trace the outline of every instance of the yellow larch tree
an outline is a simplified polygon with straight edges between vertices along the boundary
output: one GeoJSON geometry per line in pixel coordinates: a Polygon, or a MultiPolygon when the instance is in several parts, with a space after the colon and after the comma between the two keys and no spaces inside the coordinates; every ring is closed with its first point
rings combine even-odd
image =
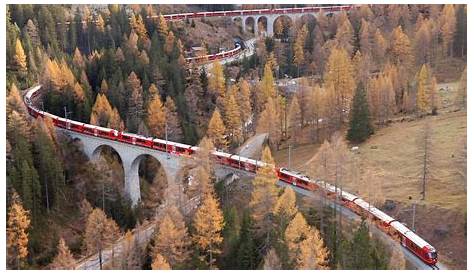
{"type": "Polygon", "coordinates": [[[334,47],[331,52],[327,62],[324,77],[324,82],[326,86],[332,86],[336,95],[336,102],[333,102],[334,105],[339,117],[339,123],[343,123],[345,114],[349,114],[350,107],[356,84],[354,79],[352,62],[347,53],[344,49],[334,47]]]}
{"type": "Polygon", "coordinates": [[[9,269],[21,269],[23,263],[28,254],[28,230],[30,227],[30,223],[29,212],[23,208],[19,195],[14,191],[12,197],[12,202],[8,210],[6,233],[7,257],[7,264],[9,269]]]}
{"type": "Polygon", "coordinates": [[[345,50],[346,50],[347,54],[351,55],[353,51],[354,35],[354,30],[351,23],[347,17],[347,16],[340,20],[342,20],[337,29],[336,36],[335,38],[339,46],[345,50]]]}
{"type": "Polygon", "coordinates": [[[171,270],[171,268],[169,264],[166,260],[161,254],[157,253],[153,258],[153,260],[151,266],[152,270],[171,270]]]}
{"type": "Polygon", "coordinates": [[[225,96],[223,118],[226,130],[226,135],[228,136],[228,140],[233,144],[237,144],[241,141],[242,137],[242,127],[239,107],[235,98],[233,89],[229,89],[225,96]]]}
{"type": "Polygon", "coordinates": [[[300,242],[299,247],[298,257],[296,259],[296,269],[303,270],[320,270],[329,269],[328,262],[329,264],[329,253],[318,230],[315,228],[311,228],[304,240],[300,242]]]}
{"type": "Polygon", "coordinates": [[[256,175],[252,183],[253,188],[250,201],[251,215],[254,221],[254,227],[257,235],[260,236],[266,235],[267,240],[269,240],[268,234],[273,230],[272,221],[273,213],[277,200],[278,194],[278,190],[276,186],[278,179],[274,170],[275,161],[274,161],[269,147],[265,147],[262,152],[261,161],[266,163],[266,165],[257,169],[256,175]]]}
{"type": "Polygon", "coordinates": [[[154,239],[154,248],[153,246],[151,257],[155,259],[158,254],[164,258],[171,266],[175,268],[179,266],[189,258],[189,250],[190,240],[183,216],[179,210],[173,205],[171,205],[159,222],[157,226],[157,233],[154,239]]]}
{"type": "Polygon", "coordinates": [[[440,18],[441,34],[444,52],[447,55],[452,56],[452,50],[453,40],[456,28],[456,16],[453,4],[445,4],[440,18]]]}
{"type": "Polygon", "coordinates": [[[52,269],[57,270],[71,270],[75,269],[76,262],[71,253],[62,236],[59,240],[57,250],[57,254],[53,261],[50,265],[49,267],[52,269]]]}
{"type": "Polygon", "coordinates": [[[417,76],[417,101],[416,99],[417,105],[417,110],[421,112],[421,113],[425,113],[428,111],[429,107],[429,92],[427,89],[427,82],[429,78],[429,73],[426,64],[424,64],[421,68],[417,76]]]}
{"type": "Polygon", "coordinates": [[[165,111],[164,106],[159,95],[152,97],[152,99],[148,106],[147,111],[147,124],[151,135],[156,137],[160,137],[164,136],[165,132],[166,115],[165,111]]]}
{"type": "Polygon", "coordinates": [[[239,83],[239,92],[237,92],[237,99],[236,97],[239,107],[240,115],[242,126],[243,129],[245,125],[249,120],[252,114],[252,107],[250,101],[250,86],[248,82],[244,79],[242,79],[239,83]]]}
{"type": "Polygon", "coordinates": [[[296,196],[294,190],[290,187],[285,187],[283,194],[280,195],[277,200],[275,206],[273,210],[277,222],[281,232],[283,233],[288,223],[292,220],[294,216],[298,211],[296,204],[296,196]]]}
{"type": "Polygon", "coordinates": [[[212,65],[209,77],[208,87],[209,91],[215,95],[216,97],[220,97],[224,98],[225,94],[225,81],[223,69],[222,65],[218,61],[214,61],[212,65]]]}
{"type": "Polygon", "coordinates": [[[168,24],[166,20],[162,14],[160,12],[158,19],[157,26],[157,30],[160,36],[163,40],[166,38],[169,31],[168,24]]]}
{"type": "Polygon", "coordinates": [[[20,73],[24,75],[26,74],[27,70],[27,58],[20,40],[18,39],[16,40],[15,49],[15,54],[13,60],[14,58],[15,69],[20,73]]]}
{"type": "Polygon", "coordinates": [[[26,108],[21,97],[20,92],[15,84],[13,83],[7,96],[6,101],[6,107],[7,115],[14,111],[14,110],[23,115],[26,115],[26,108]]]}
{"type": "Polygon", "coordinates": [[[215,145],[216,149],[222,150],[226,150],[227,148],[227,141],[225,135],[226,129],[225,127],[218,109],[215,109],[209,122],[207,132],[207,136],[212,142],[215,145]]]}
{"type": "Polygon", "coordinates": [[[389,48],[391,59],[392,57],[392,62],[396,65],[403,65],[408,69],[411,65],[412,60],[413,56],[411,45],[409,37],[405,34],[400,26],[399,26],[393,30],[391,35],[390,50],[389,48]]]}
{"type": "Polygon", "coordinates": [[[264,258],[264,264],[263,269],[266,270],[281,270],[282,268],[280,259],[277,254],[274,248],[271,248],[267,253],[264,258]]]}
{"type": "Polygon", "coordinates": [[[211,194],[207,194],[194,216],[193,225],[195,232],[193,235],[193,241],[201,252],[200,260],[206,263],[210,269],[215,268],[216,255],[221,253],[220,246],[223,240],[222,234],[222,230],[224,226],[224,218],[217,199],[211,194]]]}
{"type": "Polygon", "coordinates": [[[107,217],[103,211],[99,208],[95,208],[89,215],[87,221],[84,236],[84,243],[87,254],[99,253],[100,269],[102,269],[102,254],[103,250],[112,244],[120,235],[120,231],[118,226],[113,219],[107,217]]]}
{"type": "Polygon", "coordinates": [[[265,107],[260,116],[257,123],[257,133],[267,133],[268,135],[270,145],[274,148],[278,145],[281,135],[281,128],[279,123],[280,117],[277,108],[277,103],[274,99],[270,97],[265,105],[265,107]]]}
{"type": "Polygon", "coordinates": [[[379,28],[377,28],[374,35],[374,45],[372,54],[375,61],[380,64],[383,64],[383,60],[387,59],[386,58],[385,56],[388,46],[388,44],[386,40],[381,32],[379,28]]]}
{"type": "Polygon", "coordinates": [[[171,55],[175,47],[175,37],[173,32],[171,31],[169,31],[165,41],[164,49],[166,54],[171,55]]]}
{"type": "Polygon", "coordinates": [[[290,105],[288,113],[288,123],[287,121],[289,131],[289,135],[293,144],[297,144],[301,133],[302,125],[302,115],[298,97],[294,95],[290,105]]]}

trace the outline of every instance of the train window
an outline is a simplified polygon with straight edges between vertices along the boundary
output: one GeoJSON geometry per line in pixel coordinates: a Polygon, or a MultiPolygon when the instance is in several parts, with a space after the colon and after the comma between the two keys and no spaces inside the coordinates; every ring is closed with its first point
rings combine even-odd
{"type": "Polygon", "coordinates": [[[436,259],[437,257],[437,253],[435,252],[429,252],[428,254],[427,252],[427,257],[430,259],[436,259]]]}

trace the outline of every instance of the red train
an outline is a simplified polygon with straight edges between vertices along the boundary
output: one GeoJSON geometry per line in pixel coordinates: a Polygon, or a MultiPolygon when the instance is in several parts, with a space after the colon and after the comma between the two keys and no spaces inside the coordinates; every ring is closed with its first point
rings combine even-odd
{"type": "MultiPolygon", "coordinates": [[[[434,267],[437,262],[437,253],[436,249],[408,228],[402,223],[389,216],[380,210],[372,206],[362,199],[339,188],[320,180],[313,180],[307,176],[300,173],[283,168],[274,167],[275,173],[280,180],[296,187],[304,189],[309,191],[322,190],[329,199],[334,199],[339,203],[357,214],[365,217],[373,222],[383,231],[389,235],[398,239],[402,245],[412,252],[427,264],[434,267]]],[[[42,86],[35,86],[27,91],[24,100],[30,115],[36,118],[41,117],[51,119],[54,125],[61,128],[79,133],[129,144],[133,145],[161,151],[179,156],[189,157],[196,152],[199,148],[194,146],[123,132],[108,128],[100,127],[63,118],[39,110],[34,106],[33,101],[37,100],[38,94],[37,92],[42,86]]],[[[213,160],[218,164],[249,172],[255,173],[258,169],[269,164],[259,161],[219,151],[213,151],[212,156],[213,160]]]]}

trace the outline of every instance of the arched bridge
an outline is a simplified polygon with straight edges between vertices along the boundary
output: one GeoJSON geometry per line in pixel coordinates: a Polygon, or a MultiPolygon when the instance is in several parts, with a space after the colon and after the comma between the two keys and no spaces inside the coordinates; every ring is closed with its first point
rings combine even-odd
{"type": "MultiPolygon", "coordinates": [[[[343,11],[349,11],[354,5],[337,5],[333,6],[315,6],[303,7],[287,8],[240,10],[219,11],[209,12],[182,13],[162,15],[168,21],[176,21],[180,20],[219,17],[230,17],[234,20],[240,20],[241,22],[243,31],[247,31],[249,24],[255,35],[258,35],[258,23],[260,22],[264,23],[265,29],[264,31],[267,36],[273,36],[274,32],[274,24],[277,19],[282,16],[286,16],[294,21],[302,16],[309,15],[313,16],[319,13],[322,13],[326,15],[337,13],[343,11]]],[[[156,18],[159,16],[151,16],[147,18],[156,18]]]]}

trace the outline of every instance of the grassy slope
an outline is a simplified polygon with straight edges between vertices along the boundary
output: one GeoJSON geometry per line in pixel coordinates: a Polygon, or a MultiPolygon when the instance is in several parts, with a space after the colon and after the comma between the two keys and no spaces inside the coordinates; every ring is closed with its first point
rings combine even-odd
{"type": "MultiPolygon", "coordinates": [[[[432,137],[431,175],[426,187],[426,200],[418,202],[416,220],[416,231],[423,237],[439,249],[441,261],[451,268],[460,269],[466,269],[466,241],[465,230],[467,197],[466,190],[466,179],[461,175],[462,169],[461,163],[466,156],[464,148],[467,136],[467,116],[465,111],[451,112],[456,86],[453,82],[448,84],[440,84],[438,88],[449,86],[449,92],[440,92],[442,108],[439,115],[426,117],[415,121],[394,123],[387,127],[379,129],[369,140],[360,146],[361,169],[372,167],[382,172],[386,178],[384,187],[386,199],[394,200],[396,208],[386,212],[406,223],[411,224],[412,216],[410,196],[417,200],[421,197],[420,193],[421,189],[420,178],[422,169],[420,137],[426,122],[430,121],[432,137]]],[[[320,145],[313,144],[300,146],[292,150],[291,165],[293,169],[305,172],[305,164],[314,154],[320,145]]],[[[276,163],[287,167],[288,157],[288,149],[275,152],[276,163]]]]}

